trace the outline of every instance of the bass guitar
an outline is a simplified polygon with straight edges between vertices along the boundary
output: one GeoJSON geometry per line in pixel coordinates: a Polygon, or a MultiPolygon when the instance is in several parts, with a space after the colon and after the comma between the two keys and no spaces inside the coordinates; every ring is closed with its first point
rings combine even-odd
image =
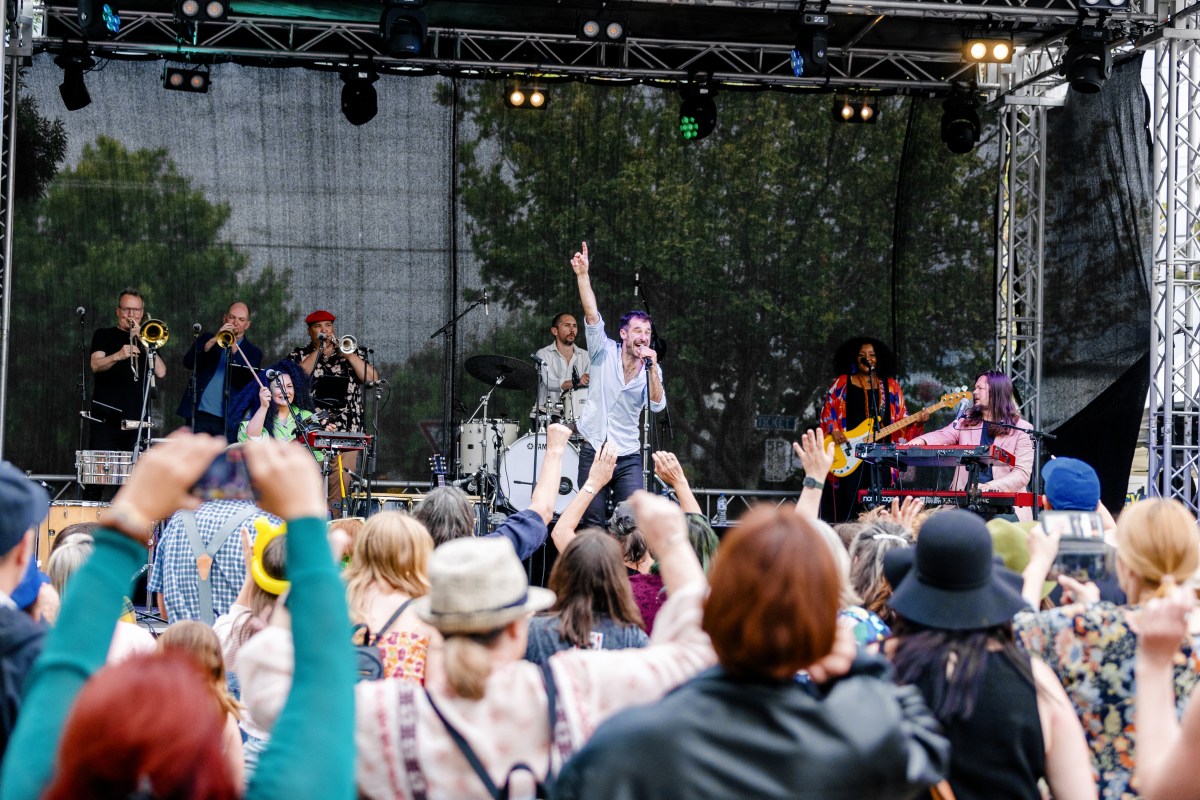
{"type": "MultiPolygon", "coordinates": [[[[831,473],[838,478],[846,477],[856,471],[862,462],[855,455],[855,447],[858,443],[879,441],[915,422],[921,411],[903,418],[874,432],[874,418],[868,418],[852,430],[845,432],[847,442],[843,444],[835,444],[834,457],[831,473]]],[[[973,398],[973,393],[964,389],[944,395],[935,403],[925,408],[923,412],[930,414],[942,409],[951,407],[966,399],[973,398]]],[[[826,435],[824,444],[826,448],[833,437],[826,435]]]]}

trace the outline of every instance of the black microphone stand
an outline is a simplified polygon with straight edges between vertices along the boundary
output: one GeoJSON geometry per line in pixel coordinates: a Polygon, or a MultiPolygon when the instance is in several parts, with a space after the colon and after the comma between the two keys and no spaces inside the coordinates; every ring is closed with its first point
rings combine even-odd
{"type": "Polygon", "coordinates": [[[87,420],[89,416],[86,383],[86,374],[90,366],[90,359],[87,351],[85,323],[86,317],[86,310],[79,314],[79,340],[80,368],[78,388],[81,406],[78,450],[84,450],[87,420]]]}
{"type": "MultiPolygon", "coordinates": [[[[453,378],[455,369],[454,358],[455,353],[451,352],[451,362],[448,366],[449,380],[449,388],[446,393],[451,397],[444,403],[443,420],[442,445],[448,452],[447,474],[458,474],[458,461],[456,449],[453,445],[451,410],[453,404],[454,384],[453,378]]],[[[472,303],[442,326],[431,334],[429,340],[435,339],[440,335],[446,334],[451,347],[457,350],[457,332],[458,322],[476,308],[487,303],[487,293],[472,303]]]]}
{"type": "Polygon", "coordinates": [[[1042,440],[1046,439],[1053,440],[1058,437],[1048,432],[1030,428],[1023,428],[1017,425],[998,421],[981,420],[984,425],[990,425],[1018,431],[1027,435],[1033,443],[1034,453],[1033,469],[1031,475],[1031,482],[1035,497],[1032,514],[1033,519],[1037,520],[1039,516],[1039,503],[1036,498],[1040,494],[1041,487],[1039,486],[1042,440]]]}
{"type": "MultiPolygon", "coordinates": [[[[873,442],[877,439],[875,432],[882,428],[882,412],[880,400],[880,389],[881,383],[874,366],[867,364],[867,370],[868,386],[867,390],[868,406],[868,413],[872,419],[872,431],[869,440],[873,442]]],[[[873,495],[877,497],[881,496],[883,485],[882,471],[885,467],[880,464],[872,463],[870,467],[871,475],[871,490],[873,495]]]]}
{"type": "MultiPolygon", "coordinates": [[[[366,444],[364,472],[365,477],[366,513],[362,516],[370,516],[372,505],[372,486],[375,476],[379,432],[378,421],[382,396],[382,382],[377,373],[376,380],[367,383],[367,387],[371,388],[373,399],[371,421],[372,436],[366,444]]],[[[369,375],[371,371],[371,363],[370,358],[373,353],[372,349],[366,348],[364,362],[365,366],[364,375],[369,375]]]]}
{"type": "Polygon", "coordinates": [[[198,388],[197,386],[196,375],[198,367],[197,361],[200,355],[199,340],[202,331],[193,330],[192,359],[192,366],[189,371],[188,392],[191,398],[191,428],[194,433],[196,429],[196,418],[198,410],[199,398],[197,392],[198,388]]]}
{"type": "Polygon", "coordinates": [[[146,362],[147,366],[143,383],[142,402],[136,429],[136,436],[132,460],[136,464],[143,450],[148,449],[149,443],[143,440],[143,433],[148,434],[144,437],[148,440],[150,431],[146,419],[149,408],[150,397],[157,353],[157,347],[153,345],[146,345],[146,362]]]}

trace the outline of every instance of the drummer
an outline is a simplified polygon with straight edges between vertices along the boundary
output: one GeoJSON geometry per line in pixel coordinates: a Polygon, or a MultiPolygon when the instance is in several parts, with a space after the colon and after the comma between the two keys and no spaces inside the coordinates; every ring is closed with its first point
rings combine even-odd
{"type": "Polygon", "coordinates": [[[553,318],[550,332],[554,338],[553,342],[537,351],[536,356],[541,360],[542,394],[539,398],[539,404],[544,411],[548,411],[557,403],[571,404],[575,408],[566,410],[564,422],[573,423],[582,413],[582,405],[586,402],[590,363],[588,352],[575,345],[578,332],[577,319],[569,313],[563,311],[553,318]]]}

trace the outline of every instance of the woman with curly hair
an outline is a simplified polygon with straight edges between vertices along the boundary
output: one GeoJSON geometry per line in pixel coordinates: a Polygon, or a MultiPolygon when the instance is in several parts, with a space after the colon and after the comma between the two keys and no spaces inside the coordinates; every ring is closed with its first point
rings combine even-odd
{"type": "MultiPolygon", "coordinates": [[[[296,362],[282,360],[259,372],[260,383],[253,383],[245,387],[232,401],[228,419],[237,425],[232,438],[239,442],[267,437],[284,440],[301,438],[304,432],[311,427],[314,414],[311,408],[308,376],[296,362]],[[271,380],[266,376],[277,373],[271,380]]],[[[319,452],[315,454],[318,461],[322,460],[323,454],[319,452]]]]}

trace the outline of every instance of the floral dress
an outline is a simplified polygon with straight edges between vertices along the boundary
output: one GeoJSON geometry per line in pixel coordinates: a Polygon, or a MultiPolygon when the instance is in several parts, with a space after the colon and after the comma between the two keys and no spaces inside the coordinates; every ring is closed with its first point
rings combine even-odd
{"type": "Polygon", "coordinates": [[[381,652],[384,668],[384,677],[407,680],[423,685],[425,680],[425,667],[429,641],[429,636],[414,631],[394,630],[385,633],[376,643],[381,652]]]}
{"type": "MultiPolygon", "coordinates": [[[[1128,607],[1102,602],[1088,605],[1076,604],[1039,612],[1021,612],[1014,620],[1015,633],[1029,652],[1042,658],[1054,671],[1062,683],[1083,726],[1102,800],[1131,800],[1141,796],[1131,785],[1135,760],[1136,735],[1134,721],[1136,685],[1134,671],[1137,639],[1129,624],[1130,617],[1136,613],[1136,606],[1128,607]]],[[[1176,656],[1174,669],[1177,712],[1180,716],[1200,676],[1200,656],[1195,640],[1189,638],[1176,656]]]]}

